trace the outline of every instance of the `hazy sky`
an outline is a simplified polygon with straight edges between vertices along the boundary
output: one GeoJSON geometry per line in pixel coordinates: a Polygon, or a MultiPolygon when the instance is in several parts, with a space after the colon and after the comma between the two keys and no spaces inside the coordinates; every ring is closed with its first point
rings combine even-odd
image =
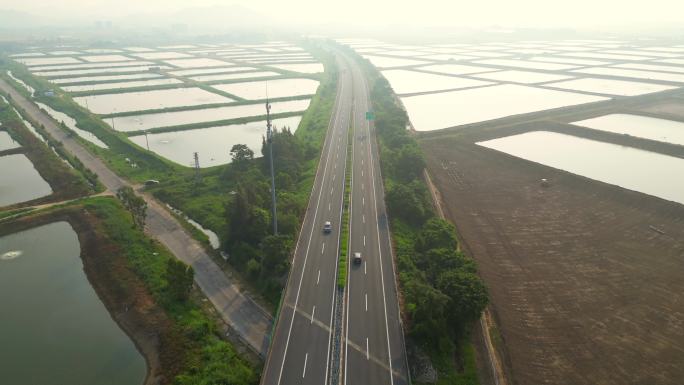
{"type": "Polygon", "coordinates": [[[174,11],[189,7],[238,4],[288,24],[313,24],[326,23],[345,24],[350,26],[376,24],[389,25],[401,23],[416,27],[429,25],[436,26],[489,26],[493,25],[543,27],[586,27],[673,24],[679,23],[684,26],[684,0],[516,0],[473,0],[469,1],[449,0],[343,0],[339,1],[309,0],[120,0],[0,0],[0,9],[14,9],[38,14],[63,16],[76,14],[91,17],[115,19],[130,13],[147,12],[174,11]]]}

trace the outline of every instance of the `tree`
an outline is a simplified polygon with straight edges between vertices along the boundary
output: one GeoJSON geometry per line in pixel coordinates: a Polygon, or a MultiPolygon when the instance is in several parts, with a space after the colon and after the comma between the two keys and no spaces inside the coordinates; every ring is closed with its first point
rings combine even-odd
{"type": "Polygon", "coordinates": [[[251,161],[254,157],[254,152],[248,147],[244,144],[236,144],[231,147],[230,153],[233,167],[241,171],[243,171],[247,169],[251,161]]]}
{"type": "Polygon", "coordinates": [[[283,235],[267,235],[261,243],[261,248],[263,257],[261,270],[263,275],[264,274],[277,277],[283,274],[287,269],[289,261],[289,250],[291,249],[292,241],[289,236],[283,235]]]}
{"type": "Polygon", "coordinates": [[[169,258],[167,262],[167,290],[172,299],[183,301],[187,299],[193,284],[194,274],[194,269],[190,266],[174,258],[169,258]]]}
{"type": "MultiPolygon", "coordinates": [[[[469,323],[478,319],[488,302],[488,294],[483,282],[476,274],[457,270],[447,270],[442,273],[437,280],[437,288],[450,298],[450,320],[462,329],[469,323]]],[[[459,333],[463,331],[456,328],[459,333]]]]}
{"type": "Polygon", "coordinates": [[[407,308],[411,321],[409,333],[413,337],[426,342],[431,348],[437,350],[440,346],[440,341],[444,335],[448,335],[447,319],[446,312],[450,298],[438,290],[427,284],[414,279],[409,279],[404,285],[407,303],[407,308]]]}
{"type": "Polygon", "coordinates": [[[434,248],[421,253],[415,253],[416,265],[420,270],[425,272],[428,281],[435,282],[438,276],[443,272],[449,270],[456,270],[471,273],[476,273],[476,266],[473,260],[467,257],[460,252],[454,249],[442,248],[434,248]]]}
{"type": "Polygon", "coordinates": [[[438,218],[430,218],[425,224],[416,241],[416,250],[420,252],[424,252],[430,249],[437,248],[443,248],[455,250],[458,246],[458,242],[456,238],[454,226],[446,220],[438,218]]]}
{"type": "Polygon", "coordinates": [[[147,204],[144,199],[135,194],[132,188],[128,186],[124,186],[117,190],[117,197],[131,214],[135,225],[141,229],[144,228],[147,212],[147,204]]]}
{"type": "Polygon", "coordinates": [[[397,178],[401,180],[410,181],[420,177],[425,167],[425,160],[419,147],[415,143],[402,146],[399,150],[395,152],[394,167],[394,173],[397,178]]]}
{"type": "Polygon", "coordinates": [[[386,194],[386,200],[388,208],[392,214],[410,223],[419,224],[425,219],[425,208],[423,204],[410,187],[404,184],[396,184],[389,188],[386,194]]]}

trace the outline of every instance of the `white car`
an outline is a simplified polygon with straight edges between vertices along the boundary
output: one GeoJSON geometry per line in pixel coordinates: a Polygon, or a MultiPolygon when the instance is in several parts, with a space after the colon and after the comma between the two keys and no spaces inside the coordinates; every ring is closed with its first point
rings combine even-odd
{"type": "Polygon", "coordinates": [[[332,226],[330,221],[326,221],[324,224],[323,229],[324,233],[330,233],[332,230],[332,226]]]}
{"type": "Polygon", "coordinates": [[[362,261],[362,257],[360,252],[355,252],[353,258],[353,262],[356,264],[360,264],[362,261]]]}

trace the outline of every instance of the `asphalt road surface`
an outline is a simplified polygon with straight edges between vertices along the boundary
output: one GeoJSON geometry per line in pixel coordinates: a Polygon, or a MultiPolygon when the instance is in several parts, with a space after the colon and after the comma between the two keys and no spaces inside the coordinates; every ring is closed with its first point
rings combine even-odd
{"type": "MultiPolygon", "coordinates": [[[[195,271],[195,282],[215,307],[222,318],[253,350],[264,357],[268,350],[268,336],[272,323],[270,315],[248,297],[242,293],[239,287],[226,276],[198,242],[188,234],[180,223],[158,202],[148,195],[142,195],[148,204],[148,214],[146,222],[146,232],[166,246],[177,258],[192,266],[195,271]]],[[[0,89],[12,96],[12,103],[20,107],[34,120],[43,126],[54,139],[62,142],[65,149],[74,155],[88,168],[97,174],[99,179],[109,192],[115,193],[120,187],[131,185],[108,168],[104,162],[92,154],[75,139],[67,135],[52,118],[15,90],[0,78],[0,89]]]]}
{"type": "Polygon", "coordinates": [[[331,331],[335,295],[341,219],[343,200],[349,124],[352,97],[351,78],[339,62],[340,67],[336,99],[309,202],[295,250],[289,278],[270,350],[261,380],[261,384],[325,384],[329,376],[330,349],[332,340],[331,331]],[[332,232],[323,233],[323,226],[326,221],[332,222],[332,232]]]}
{"type": "Polygon", "coordinates": [[[388,223],[384,201],[384,194],[374,129],[364,114],[370,109],[367,84],[364,75],[353,60],[348,60],[353,77],[354,91],[353,124],[354,132],[350,224],[350,253],[360,252],[362,256],[361,264],[351,264],[348,277],[345,318],[345,335],[346,343],[343,384],[352,385],[381,384],[408,384],[408,377],[404,341],[398,304],[393,260],[388,223]]]}
{"type": "Polygon", "coordinates": [[[337,95],[309,203],[296,248],[286,290],[261,381],[262,384],[330,384],[333,313],[335,307],[337,266],[339,253],[339,239],[343,201],[345,171],[353,172],[352,198],[350,222],[350,252],[361,252],[364,260],[362,264],[350,266],[346,296],[343,340],[349,342],[343,345],[345,360],[342,366],[342,382],[349,384],[407,384],[407,375],[404,345],[400,322],[392,257],[376,145],[369,127],[364,119],[368,106],[368,95],[365,80],[356,64],[338,55],[339,74],[337,95]],[[349,140],[353,141],[353,154],[351,170],[345,170],[349,140]],[[331,221],[333,230],[327,234],[322,231],[325,221],[331,221]],[[355,130],[351,139],[348,134],[352,124],[355,130]]]}

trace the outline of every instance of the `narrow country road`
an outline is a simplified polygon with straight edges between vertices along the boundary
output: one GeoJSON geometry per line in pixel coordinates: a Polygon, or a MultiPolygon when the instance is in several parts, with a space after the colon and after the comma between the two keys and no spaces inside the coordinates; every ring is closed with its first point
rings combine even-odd
{"type": "MultiPolygon", "coordinates": [[[[272,317],[251,299],[241,292],[240,288],[226,276],[198,242],[188,234],[180,223],[158,202],[148,195],[143,195],[148,205],[148,213],[145,231],[164,245],[180,260],[192,266],[195,271],[195,282],[215,307],[222,318],[255,352],[264,358],[268,350],[268,336],[272,323],[272,317]]],[[[0,89],[11,96],[11,102],[22,110],[38,123],[43,125],[48,133],[55,139],[63,143],[65,149],[78,158],[85,166],[98,175],[99,179],[109,192],[114,193],[122,186],[133,186],[110,170],[103,161],[89,152],[76,140],[65,133],[53,119],[1,78],[0,89]]]]}

